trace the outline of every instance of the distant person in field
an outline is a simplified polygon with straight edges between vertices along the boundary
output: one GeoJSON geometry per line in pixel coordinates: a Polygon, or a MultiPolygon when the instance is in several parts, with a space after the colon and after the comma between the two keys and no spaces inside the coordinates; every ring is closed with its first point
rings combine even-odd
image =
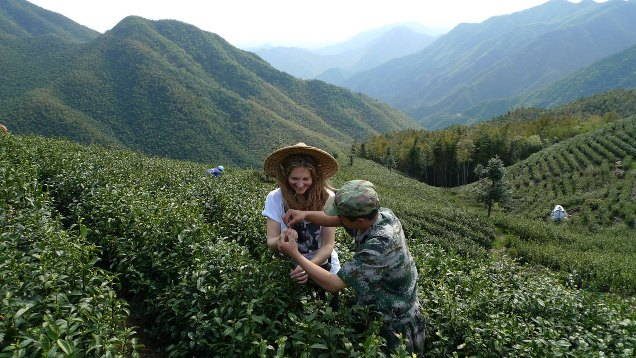
{"type": "Polygon", "coordinates": [[[8,128],[4,125],[0,123],[0,133],[4,134],[8,134],[9,132],[8,128]]]}
{"type": "Polygon", "coordinates": [[[563,220],[567,219],[569,215],[567,213],[564,208],[560,205],[556,205],[552,211],[551,214],[551,218],[556,222],[560,222],[563,220]]]}
{"type": "Polygon", "coordinates": [[[380,207],[377,193],[372,183],[362,180],[354,180],[345,183],[336,193],[333,201],[324,211],[310,211],[288,210],[283,220],[290,226],[305,220],[325,226],[344,226],[347,231],[355,240],[355,247],[353,259],[343,264],[341,270],[336,274],[331,273],[303,257],[298,251],[297,232],[291,228],[283,231],[283,239],[278,242],[278,249],[299,263],[303,273],[307,272],[312,280],[328,291],[336,292],[350,286],[355,291],[358,304],[371,305],[382,315],[383,321],[382,334],[386,339],[390,350],[394,350],[400,343],[398,335],[404,339],[410,352],[422,355],[425,337],[424,324],[417,295],[417,281],[418,275],[415,263],[408,249],[401,223],[390,209],[380,207]]]}
{"type": "Polygon", "coordinates": [[[220,165],[219,166],[207,170],[207,173],[215,177],[221,177],[224,172],[224,166],[220,165]]]}
{"type": "MultiPolygon", "coordinates": [[[[284,213],[289,209],[309,211],[323,210],[327,204],[333,199],[334,194],[327,184],[327,179],[333,176],[338,169],[338,164],[334,157],[320,149],[302,143],[275,150],[266,159],[264,165],[265,172],[276,179],[278,187],[267,195],[262,215],[266,217],[267,244],[270,249],[277,250],[277,244],[289,226],[283,220],[284,213]]],[[[317,224],[301,220],[297,220],[292,227],[296,234],[298,249],[301,256],[329,272],[336,274],[340,268],[337,252],[334,248],[335,242],[335,228],[322,226],[317,224]]],[[[306,284],[309,278],[305,271],[300,267],[295,262],[289,276],[299,284],[306,284]]]]}

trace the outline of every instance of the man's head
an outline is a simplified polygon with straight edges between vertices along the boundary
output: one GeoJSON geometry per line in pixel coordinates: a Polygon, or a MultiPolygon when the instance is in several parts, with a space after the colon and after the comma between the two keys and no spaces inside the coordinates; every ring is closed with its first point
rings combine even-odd
{"type": "Polygon", "coordinates": [[[336,193],[334,200],[331,206],[325,209],[325,214],[333,216],[338,216],[345,219],[343,225],[350,227],[354,225],[347,225],[348,222],[355,222],[359,219],[363,219],[363,221],[372,221],[377,214],[379,207],[379,198],[374,186],[371,182],[364,180],[354,180],[346,182],[336,193]]]}

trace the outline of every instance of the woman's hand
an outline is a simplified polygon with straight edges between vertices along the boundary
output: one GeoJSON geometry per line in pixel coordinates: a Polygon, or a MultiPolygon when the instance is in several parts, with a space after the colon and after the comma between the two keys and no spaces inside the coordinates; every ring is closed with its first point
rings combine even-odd
{"type": "Polygon", "coordinates": [[[277,245],[277,249],[281,252],[292,258],[300,254],[298,250],[298,243],[297,245],[298,233],[293,229],[285,229],[281,234],[281,239],[278,240],[277,245]]]}
{"type": "Polygon", "coordinates": [[[302,267],[298,265],[291,271],[290,276],[293,280],[294,280],[299,284],[306,284],[308,280],[308,275],[302,267]]]}

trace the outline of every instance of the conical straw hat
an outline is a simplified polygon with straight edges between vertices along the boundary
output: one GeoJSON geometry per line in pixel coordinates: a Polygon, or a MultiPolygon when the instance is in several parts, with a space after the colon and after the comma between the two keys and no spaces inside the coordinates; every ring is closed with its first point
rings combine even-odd
{"type": "Polygon", "coordinates": [[[338,168],[338,164],[335,158],[327,152],[315,147],[309,146],[301,142],[291,146],[284,147],[273,152],[265,159],[264,166],[265,173],[273,177],[276,177],[277,170],[284,159],[290,155],[301,154],[310,155],[316,162],[320,172],[325,179],[329,178],[337,172],[338,168]]]}

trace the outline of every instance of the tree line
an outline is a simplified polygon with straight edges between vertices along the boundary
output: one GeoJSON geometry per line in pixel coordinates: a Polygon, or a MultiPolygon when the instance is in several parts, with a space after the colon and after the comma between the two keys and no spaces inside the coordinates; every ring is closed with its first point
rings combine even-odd
{"type": "Polygon", "coordinates": [[[460,125],[437,131],[417,130],[407,130],[378,135],[370,138],[365,142],[353,144],[351,150],[355,155],[384,164],[390,169],[395,169],[433,186],[452,187],[470,183],[478,179],[475,169],[480,165],[485,166],[492,157],[499,157],[504,165],[508,166],[524,159],[548,146],[576,135],[590,131],[619,118],[615,112],[607,112],[602,115],[538,109],[516,109],[491,121],[471,126],[460,125]]]}

